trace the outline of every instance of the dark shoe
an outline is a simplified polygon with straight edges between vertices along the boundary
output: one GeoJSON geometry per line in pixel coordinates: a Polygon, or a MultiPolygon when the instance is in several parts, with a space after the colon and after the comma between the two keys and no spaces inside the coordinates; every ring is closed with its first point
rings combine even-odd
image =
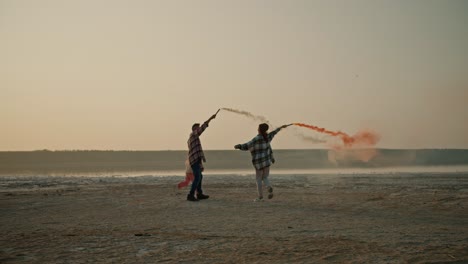
{"type": "Polygon", "coordinates": [[[199,201],[194,195],[192,195],[188,194],[187,196],[187,200],[190,201],[196,201],[194,202],[199,201]]]}
{"type": "Polygon", "coordinates": [[[198,200],[207,199],[209,198],[209,195],[199,194],[197,196],[198,200]]]}
{"type": "Polygon", "coordinates": [[[272,199],[273,197],[273,189],[274,188],[270,187],[268,189],[269,194],[268,195],[268,199],[272,199]]]}

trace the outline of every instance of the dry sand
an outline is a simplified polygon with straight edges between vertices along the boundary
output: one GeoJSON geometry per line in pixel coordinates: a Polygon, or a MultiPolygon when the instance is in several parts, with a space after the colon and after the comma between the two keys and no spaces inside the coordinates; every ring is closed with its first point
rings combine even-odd
{"type": "Polygon", "coordinates": [[[468,174],[419,174],[351,175],[272,175],[271,180],[274,185],[274,199],[254,204],[255,188],[253,176],[205,176],[204,188],[210,199],[198,202],[185,201],[187,189],[180,191],[174,187],[183,177],[137,177],[129,178],[37,177],[33,178],[21,177],[0,178],[0,263],[323,263],[468,263],[468,174]]]}

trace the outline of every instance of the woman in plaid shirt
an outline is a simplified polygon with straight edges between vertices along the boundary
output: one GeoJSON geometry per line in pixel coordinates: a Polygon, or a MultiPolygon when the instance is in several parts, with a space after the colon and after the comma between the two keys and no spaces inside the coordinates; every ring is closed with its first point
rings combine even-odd
{"type": "Polygon", "coordinates": [[[256,181],[257,185],[258,197],[254,201],[262,201],[263,199],[262,182],[268,189],[268,199],[271,199],[273,196],[273,189],[268,179],[270,165],[275,162],[270,144],[274,136],[283,128],[287,127],[289,125],[284,125],[269,133],[267,133],[269,126],[265,123],[261,123],[258,128],[258,132],[259,134],[250,141],[244,144],[239,144],[234,146],[235,149],[239,149],[245,151],[250,150],[252,157],[252,162],[255,168],[256,172],[256,181]]]}

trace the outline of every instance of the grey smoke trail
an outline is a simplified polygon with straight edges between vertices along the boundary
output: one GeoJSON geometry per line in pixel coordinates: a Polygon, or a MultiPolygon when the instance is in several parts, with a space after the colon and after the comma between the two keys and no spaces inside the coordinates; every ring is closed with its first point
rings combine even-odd
{"type": "Polygon", "coordinates": [[[308,136],[296,131],[296,136],[300,137],[302,140],[307,141],[313,143],[326,143],[327,141],[323,139],[317,138],[312,136],[308,136]]]}
{"type": "MultiPolygon", "coordinates": [[[[273,125],[265,118],[265,117],[257,115],[255,115],[247,111],[230,108],[220,108],[223,110],[231,112],[245,116],[256,121],[260,121],[261,122],[266,123],[271,126],[273,125]]],[[[296,130],[295,132],[296,136],[300,137],[302,140],[307,141],[313,143],[325,143],[326,141],[322,139],[306,135],[301,133],[296,130]]]]}
{"type": "Polygon", "coordinates": [[[246,116],[247,117],[256,121],[260,121],[261,122],[266,123],[271,126],[271,124],[265,117],[252,114],[252,113],[246,111],[229,108],[222,108],[220,109],[224,110],[242,115],[246,116]]]}

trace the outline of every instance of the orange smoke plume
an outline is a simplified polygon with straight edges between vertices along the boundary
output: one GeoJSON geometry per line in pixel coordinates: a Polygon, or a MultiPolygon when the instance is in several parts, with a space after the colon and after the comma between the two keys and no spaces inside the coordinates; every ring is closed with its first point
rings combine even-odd
{"type": "Polygon", "coordinates": [[[356,134],[352,136],[340,131],[333,131],[323,128],[316,126],[306,124],[302,123],[293,123],[293,125],[304,127],[311,129],[318,132],[341,138],[342,141],[345,147],[351,147],[356,145],[363,146],[374,146],[380,140],[380,136],[374,132],[368,131],[361,131],[356,134]]]}

